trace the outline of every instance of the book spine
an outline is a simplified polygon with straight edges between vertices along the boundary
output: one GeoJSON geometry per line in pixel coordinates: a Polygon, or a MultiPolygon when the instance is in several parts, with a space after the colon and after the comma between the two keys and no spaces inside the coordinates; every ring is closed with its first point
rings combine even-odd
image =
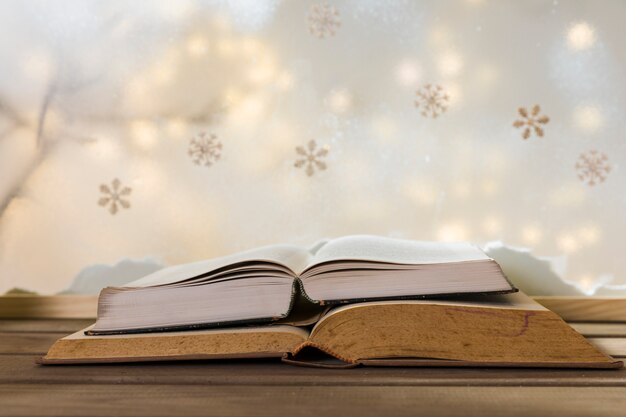
{"type": "MultiPolygon", "coordinates": [[[[296,278],[294,282],[294,291],[298,291],[300,295],[301,295],[308,301],[314,304],[318,304],[323,305],[322,301],[317,300],[313,300],[313,299],[309,297],[304,288],[304,284],[300,278],[296,278]]],[[[293,295],[297,296],[297,293],[293,295]]]]}

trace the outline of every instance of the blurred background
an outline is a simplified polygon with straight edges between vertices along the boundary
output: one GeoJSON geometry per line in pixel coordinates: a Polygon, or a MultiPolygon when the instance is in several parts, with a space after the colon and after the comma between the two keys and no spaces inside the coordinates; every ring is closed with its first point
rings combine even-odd
{"type": "Polygon", "coordinates": [[[258,0],[202,1],[27,1],[0,2],[0,294],[17,288],[48,295],[68,289],[77,276],[84,283],[93,264],[109,265],[109,272],[127,263],[137,276],[163,266],[219,256],[260,245],[285,242],[309,246],[321,238],[364,232],[420,240],[469,240],[485,245],[497,242],[546,261],[551,273],[593,294],[599,285],[626,287],[625,237],[626,233],[626,76],[626,3],[621,1],[369,0],[300,1],[258,0]]]}

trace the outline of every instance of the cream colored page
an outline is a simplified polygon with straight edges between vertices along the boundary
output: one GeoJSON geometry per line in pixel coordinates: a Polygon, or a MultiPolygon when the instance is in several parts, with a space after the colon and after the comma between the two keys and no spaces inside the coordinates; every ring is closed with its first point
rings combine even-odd
{"type": "Polygon", "coordinates": [[[362,308],[375,305],[408,305],[412,304],[433,305],[442,305],[461,308],[466,307],[486,308],[518,310],[543,311],[549,310],[541,305],[525,294],[521,292],[516,293],[496,295],[483,295],[472,298],[468,297],[459,297],[458,299],[438,300],[433,299],[413,300],[400,300],[367,302],[343,305],[332,309],[320,319],[312,331],[313,335],[317,326],[330,317],[345,310],[362,308]]]}
{"type": "Polygon", "coordinates": [[[491,259],[477,246],[467,243],[460,242],[456,243],[438,242],[414,241],[375,236],[361,235],[354,235],[330,240],[315,253],[309,266],[325,262],[343,260],[356,260],[403,264],[428,264],[483,260],[491,259]]]}
{"type": "Polygon", "coordinates": [[[128,287],[145,287],[159,285],[169,284],[198,276],[236,263],[260,261],[277,263],[286,267],[293,271],[300,271],[310,262],[312,255],[307,249],[291,245],[273,245],[255,249],[219,258],[174,266],[163,269],[126,285],[128,287]]]}

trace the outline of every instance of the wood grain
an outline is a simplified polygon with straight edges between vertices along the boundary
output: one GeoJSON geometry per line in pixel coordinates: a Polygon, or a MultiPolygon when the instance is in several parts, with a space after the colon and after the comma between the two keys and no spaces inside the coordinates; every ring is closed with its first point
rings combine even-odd
{"type": "MultiPolygon", "coordinates": [[[[0,326],[0,369],[0,416],[169,416],[173,415],[232,416],[318,416],[322,414],[372,416],[429,416],[438,415],[471,417],[548,415],[573,417],[582,416],[618,416],[626,407],[626,369],[616,370],[535,369],[365,368],[338,370],[295,367],[268,360],[183,362],[119,365],[38,366],[34,362],[33,351],[46,351],[48,344],[67,333],[82,329],[86,323],[79,320],[1,320],[0,326]]],[[[608,330],[591,326],[586,329],[599,336],[608,330]]]]}
{"type": "Polygon", "coordinates": [[[113,385],[74,384],[40,386],[28,384],[0,385],[0,416],[91,416],[116,415],[139,416],[171,416],[176,415],[199,416],[312,416],[326,415],[391,416],[424,416],[443,415],[454,417],[505,415],[511,417],[537,415],[568,416],[619,416],[626,407],[626,387],[587,388],[561,387],[342,387],[296,386],[231,386],[113,385]]]}
{"type": "Polygon", "coordinates": [[[65,335],[64,333],[53,332],[55,333],[39,332],[27,333],[9,332],[11,333],[0,333],[0,354],[34,354],[41,355],[45,354],[54,342],[65,335]]]}
{"type": "Polygon", "coordinates": [[[575,330],[587,337],[622,337],[626,338],[626,323],[591,323],[576,322],[568,324],[575,329],[575,330]]]}
{"type": "Polygon", "coordinates": [[[593,338],[586,338],[599,349],[609,355],[617,358],[621,358],[626,357],[626,338],[608,337],[604,338],[600,338],[592,337],[593,338]]]}
{"type": "Polygon", "coordinates": [[[0,296],[0,318],[75,318],[88,319],[95,318],[97,314],[97,296],[93,295],[70,295],[48,296],[14,295],[0,296]]]}
{"type": "Polygon", "coordinates": [[[559,315],[566,321],[577,322],[577,321],[588,322],[600,321],[603,322],[626,322],[626,298],[602,297],[574,296],[535,296],[533,299],[559,315]]]}
{"type": "Polygon", "coordinates": [[[35,364],[33,355],[0,355],[0,383],[59,384],[130,384],[207,385],[251,385],[356,386],[568,386],[626,386],[626,369],[609,370],[559,369],[435,368],[380,368],[364,367],[346,370],[295,367],[281,363],[277,360],[243,360],[149,363],[127,364],[52,366],[42,366],[35,364]]]}
{"type": "Polygon", "coordinates": [[[5,333],[10,332],[57,332],[65,334],[63,335],[73,333],[94,323],[94,319],[0,319],[0,331],[5,333]]]}

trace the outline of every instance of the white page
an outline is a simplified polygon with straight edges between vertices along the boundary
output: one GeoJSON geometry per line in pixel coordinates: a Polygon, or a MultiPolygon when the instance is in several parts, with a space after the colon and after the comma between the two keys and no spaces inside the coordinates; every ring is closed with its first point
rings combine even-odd
{"type": "Polygon", "coordinates": [[[278,263],[288,268],[293,271],[300,271],[310,262],[312,255],[307,249],[291,245],[272,245],[270,246],[262,247],[219,258],[174,266],[165,268],[126,285],[128,287],[143,287],[173,283],[201,275],[234,264],[242,262],[264,261],[278,263]]]}
{"type": "Polygon", "coordinates": [[[427,264],[485,260],[491,259],[478,247],[469,243],[459,242],[450,243],[442,242],[415,241],[365,235],[356,235],[334,239],[320,247],[313,257],[309,266],[324,262],[346,260],[356,260],[404,264],[427,264]]]}

